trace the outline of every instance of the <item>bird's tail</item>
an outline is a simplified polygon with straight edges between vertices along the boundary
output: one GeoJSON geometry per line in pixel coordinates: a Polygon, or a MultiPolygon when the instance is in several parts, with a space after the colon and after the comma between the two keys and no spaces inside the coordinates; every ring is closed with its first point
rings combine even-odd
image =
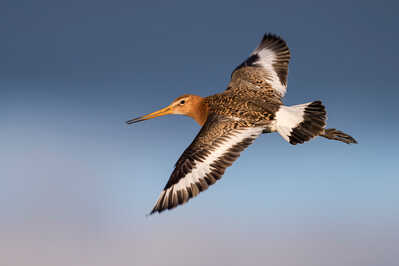
{"type": "Polygon", "coordinates": [[[347,134],[341,131],[340,131],[333,128],[330,129],[326,129],[319,135],[328,139],[340,141],[349,144],[356,144],[357,142],[354,138],[347,134]]]}
{"type": "Polygon", "coordinates": [[[280,108],[276,114],[276,130],[285,140],[294,145],[307,141],[326,132],[324,128],[326,124],[326,117],[327,119],[325,108],[320,101],[315,101],[313,102],[291,106],[280,106],[280,108]]]}

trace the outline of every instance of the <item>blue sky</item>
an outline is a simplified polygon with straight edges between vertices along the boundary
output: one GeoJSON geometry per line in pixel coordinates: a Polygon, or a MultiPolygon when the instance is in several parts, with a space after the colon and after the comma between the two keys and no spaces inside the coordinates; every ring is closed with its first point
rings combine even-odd
{"type": "Polygon", "coordinates": [[[399,37],[397,31],[397,3],[390,1],[319,2],[209,1],[149,1],[145,3],[133,1],[3,1],[0,10],[0,110],[1,181],[0,192],[0,249],[6,252],[0,259],[1,265],[64,265],[108,265],[112,263],[119,265],[257,265],[265,263],[272,265],[396,265],[399,244],[399,184],[398,173],[397,72],[399,37]],[[146,217],[171,173],[174,163],[200,129],[191,118],[171,116],[127,126],[123,121],[155,110],[168,104],[180,94],[191,93],[206,96],[224,90],[232,71],[256,46],[265,32],[277,33],[286,40],[292,53],[285,104],[292,105],[319,99],[327,106],[328,126],[344,130],[359,141],[359,145],[348,145],[319,138],[303,145],[291,146],[276,134],[264,135],[248,148],[218,183],[185,205],[161,215],[146,217]]]}

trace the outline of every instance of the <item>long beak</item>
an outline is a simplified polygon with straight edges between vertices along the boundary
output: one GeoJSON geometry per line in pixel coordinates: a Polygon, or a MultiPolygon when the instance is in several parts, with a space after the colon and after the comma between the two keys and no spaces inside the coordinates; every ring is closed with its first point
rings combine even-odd
{"type": "Polygon", "coordinates": [[[146,120],[170,114],[172,114],[172,108],[169,106],[162,109],[146,115],[132,119],[126,122],[127,124],[131,124],[146,120]]]}

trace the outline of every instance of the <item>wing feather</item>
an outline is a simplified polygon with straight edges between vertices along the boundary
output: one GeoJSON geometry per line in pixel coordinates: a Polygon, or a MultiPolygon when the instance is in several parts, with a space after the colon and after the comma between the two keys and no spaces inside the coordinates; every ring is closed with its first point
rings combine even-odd
{"type": "Polygon", "coordinates": [[[258,89],[262,90],[271,97],[277,97],[281,98],[285,95],[287,84],[288,68],[290,57],[290,52],[286,43],[282,38],[272,34],[265,34],[261,42],[255,50],[251,54],[248,59],[241,64],[233,71],[230,83],[229,84],[228,89],[258,89]]]}
{"type": "Polygon", "coordinates": [[[209,118],[192,143],[183,153],[177,162],[169,180],[160,195],[153,209],[150,214],[174,208],[179,205],[183,204],[203,191],[222,177],[227,167],[233,164],[243,150],[251,144],[262,132],[264,128],[234,128],[234,120],[219,119],[214,115],[209,118]]]}

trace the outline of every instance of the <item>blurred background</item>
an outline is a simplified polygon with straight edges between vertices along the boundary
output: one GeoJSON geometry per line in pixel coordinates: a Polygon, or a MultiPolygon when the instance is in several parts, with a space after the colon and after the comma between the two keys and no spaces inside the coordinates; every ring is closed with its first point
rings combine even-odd
{"type": "Polygon", "coordinates": [[[98,0],[60,1],[51,0],[25,1],[5,0],[0,6],[0,265],[159,265],[315,265],[382,266],[397,265],[399,251],[398,98],[398,4],[394,1],[149,1],[98,0]],[[163,107],[185,92],[205,96],[223,91],[228,83],[231,71],[249,55],[265,32],[277,33],[287,41],[292,54],[285,105],[293,105],[320,99],[325,103],[329,114],[328,125],[343,130],[356,138],[360,144],[350,145],[318,138],[305,145],[292,146],[276,134],[264,135],[248,148],[218,183],[185,205],[161,214],[146,217],[168,179],[175,162],[200,129],[191,118],[179,116],[166,117],[127,126],[124,121],[163,107]]]}

